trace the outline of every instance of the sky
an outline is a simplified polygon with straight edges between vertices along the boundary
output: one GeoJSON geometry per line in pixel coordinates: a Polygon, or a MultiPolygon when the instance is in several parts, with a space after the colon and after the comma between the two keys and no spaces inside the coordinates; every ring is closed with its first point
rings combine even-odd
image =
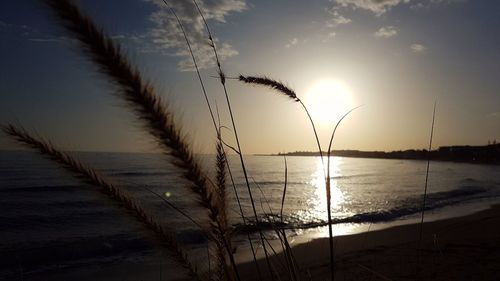
{"type": "MultiPolygon", "coordinates": [[[[287,84],[307,106],[316,125],[323,148],[327,147],[331,132],[339,118],[353,107],[361,106],[344,119],[336,132],[333,149],[385,150],[422,149],[428,146],[434,104],[437,100],[433,147],[452,145],[484,145],[493,140],[500,141],[500,16],[500,0],[274,0],[199,0],[215,38],[226,76],[250,75],[267,76],[287,84]]],[[[156,144],[147,134],[126,105],[115,94],[117,90],[85,59],[74,39],[61,28],[40,0],[1,0],[0,6],[0,123],[20,125],[67,150],[152,152],[157,150],[156,144]]],[[[125,51],[176,114],[176,118],[197,153],[215,152],[215,131],[183,37],[169,10],[159,0],[79,0],[78,5],[100,25],[125,51]]],[[[318,150],[309,120],[300,105],[271,90],[244,84],[229,78],[227,85],[243,153],[270,153],[318,150]]],[[[180,17],[191,41],[212,106],[219,111],[225,141],[235,144],[225,98],[218,79],[213,56],[202,21],[190,0],[170,0],[170,4],[180,17]]],[[[0,138],[0,149],[20,149],[17,145],[3,134],[0,138]]]]}

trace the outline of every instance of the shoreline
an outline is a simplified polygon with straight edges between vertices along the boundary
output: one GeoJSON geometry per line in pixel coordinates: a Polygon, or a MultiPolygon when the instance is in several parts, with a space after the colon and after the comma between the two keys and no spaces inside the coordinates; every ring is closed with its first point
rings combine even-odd
{"type": "MultiPolygon", "coordinates": [[[[354,158],[377,159],[412,160],[425,160],[462,163],[493,165],[500,165],[500,144],[495,143],[491,144],[477,146],[467,145],[442,146],[437,149],[428,151],[425,149],[412,149],[392,151],[366,151],[347,149],[349,150],[335,150],[331,151],[333,156],[354,158]]],[[[302,151],[273,154],[253,154],[257,156],[320,156],[320,152],[302,151]]],[[[325,151],[322,155],[326,155],[325,151]]]]}
{"type": "MultiPolygon", "coordinates": [[[[500,207],[500,203],[487,209],[463,216],[424,222],[423,233],[422,251],[418,251],[419,224],[405,224],[353,234],[339,236],[335,237],[335,280],[496,280],[500,280],[500,207]]],[[[179,270],[172,271],[172,264],[163,258],[158,257],[139,263],[131,262],[80,268],[68,268],[49,272],[25,274],[24,279],[36,281],[49,280],[78,280],[161,280],[165,277],[169,280],[187,280],[179,270]]],[[[329,264],[328,238],[317,238],[291,247],[301,273],[301,280],[310,280],[321,281],[330,279],[329,264]]],[[[243,281],[259,280],[254,264],[250,262],[238,263],[238,268],[243,281]]],[[[280,253],[270,259],[280,275],[281,280],[288,280],[285,268],[280,261],[284,256],[280,253]]],[[[260,259],[258,263],[265,280],[271,280],[264,259],[260,259]]]]}
{"type": "MultiPolygon", "coordinates": [[[[335,274],[336,279],[347,280],[414,280],[418,277],[423,280],[500,280],[500,274],[500,205],[494,205],[487,209],[464,216],[424,222],[421,247],[418,247],[420,225],[414,223],[354,234],[334,237],[336,267],[335,274]]],[[[329,265],[328,238],[318,238],[311,241],[294,246],[292,250],[302,273],[301,277],[308,280],[310,276],[314,280],[329,280],[329,265]]],[[[255,271],[255,264],[246,262],[239,264],[239,269],[246,280],[258,280],[255,271]]],[[[280,265],[283,255],[279,254],[271,259],[282,276],[286,275],[285,270],[280,265]]],[[[265,260],[259,260],[259,266],[267,272],[265,260]]]]}
{"type": "MultiPolygon", "coordinates": [[[[417,158],[395,157],[390,157],[368,156],[359,156],[344,154],[335,154],[335,153],[330,156],[333,157],[352,158],[363,159],[368,159],[391,160],[397,160],[420,161],[429,161],[425,158],[417,158]]],[[[435,162],[444,162],[453,163],[468,164],[481,165],[496,166],[500,166],[500,162],[497,161],[499,160],[491,161],[463,160],[451,159],[439,158],[431,158],[430,161],[435,162]]],[[[320,157],[320,154],[308,155],[282,154],[251,154],[252,156],[263,157],[284,157],[282,156],[291,157],[320,157]]]]}

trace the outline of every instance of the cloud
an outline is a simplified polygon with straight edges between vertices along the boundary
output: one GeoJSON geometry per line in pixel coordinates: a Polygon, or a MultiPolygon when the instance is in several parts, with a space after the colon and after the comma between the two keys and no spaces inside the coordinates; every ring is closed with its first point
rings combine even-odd
{"type": "Polygon", "coordinates": [[[0,21],[0,28],[5,28],[10,26],[11,25],[1,20],[0,21]]]}
{"type": "Polygon", "coordinates": [[[443,3],[447,4],[460,3],[466,2],[468,0],[429,0],[430,3],[435,4],[439,4],[443,3]]]}
{"type": "Polygon", "coordinates": [[[338,8],[335,6],[325,10],[332,16],[332,18],[328,19],[325,24],[327,28],[334,28],[340,25],[343,25],[348,24],[352,22],[352,20],[346,17],[339,13],[338,8]]]}
{"type": "Polygon", "coordinates": [[[410,46],[410,48],[413,52],[418,53],[425,52],[423,51],[427,50],[427,47],[421,44],[419,44],[415,43],[410,46]]]}
{"type": "Polygon", "coordinates": [[[380,38],[389,38],[397,35],[398,33],[398,32],[394,26],[384,26],[386,27],[382,27],[374,33],[374,36],[380,38]]]}
{"type": "Polygon", "coordinates": [[[64,40],[71,40],[67,37],[60,36],[62,37],[50,37],[32,38],[28,38],[28,40],[32,42],[45,43],[61,43],[66,41],[64,40]]]}
{"type": "Polygon", "coordinates": [[[0,20],[0,30],[12,35],[20,37],[31,42],[42,43],[73,43],[77,41],[67,36],[55,36],[51,34],[41,31],[36,28],[27,25],[21,24],[14,24],[6,22],[0,20]]]}
{"type": "Polygon", "coordinates": [[[289,41],[285,46],[287,48],[289,48],[298,44],[298,42],[299,42],[297,38],[294,38],[290,40],[289,41]]]}
{"type": "Polygon", "coordinates": [[[325,21],[325,27],[329,30],[327,34],[323,40],[321,41],[326,42],[327,42],[338,34],[334,31],[337,27],[342,25],[346,25],[352,22],[352,20],[351,19],[346,17],[339,12],[337,6],[334,6],[326,9],[324,10],[329,13],[332,17],[325,21]]]}
{"type": "Polygon", "coordinates": [[[370,11],[379,16],[387,12],[393,7],[403,3],[405,4],[409,2],[409,0],[330,0],[343,7],[349,7],[353,9],[358,9],[358,8],[370,11]]]}
{"type": "Polygon", "coordinates": [[[418,3],[413,4],[409,7],[412,9],[417,10],[422,9],[427,7],[424,3],[420,2],[418,3]]]}
{"type": "Polygon", "coordinates": [[[25,25],[14,24],[10,23],[0,20],[0,31],[1,29],[9,31],[14,32],[17,34],[24,35],[30,35],[34,33],[41,33],[38,30],[29,26],[25,25]]]}
{"type": "MultiPolygon", "coordinates": [[[[178,64],[179,71],[191,71],[195,69],[187,47],[186,42],[175,18],[164,4],[162,0],[144,0],[157,6],[160,9],[150,14],[150,20],[156,25],[149,32],[149,36],[153,44],[142,51],[149,52],[159,52],[171,54],[182,58],[178,64]]],[[[215,65],[214,55],[209,44],[208,36],[205,32],[205,27],[202,19],[192,1],[178,0],[168,2],[175,11],[182,22],[200,68],[205,68],[215,65]]],[[[212,0],[210,1],[198,2],[204,13],[205,18],[209,21],[213,20],[219,22],[224,23],[228,15],[244,11],[247,7],[245,0],[212,0]]],[[[228,42],[221,42],[216,38],[214,38],[217,48],[220,61],[239,54],[228,42]]]]}
{"type": "Polygon", "coordinates": [[[496,111],[498,112],[493,112],[488,115],[491,117],[496,118],[500,118],[500,112],[496,111]]]}
{"type": "Polygon", "coordinates": [[[121,42],[125,42],[129,43],[130,42],[135,43],[141,45],[147,44],[148,35],[146,34],[116,34],[118,35],[113,35],[112,38],[121,42]]]}
{"type": "Polygon", "coordinates": [[[419,2],[414,1],[412,2],[413,4],[409,7],[415,10],[423,9],[425,8],[429,8],[434,5],[447,4],[463,3],[469,1],[467,0],[422,0],[419,2]]]}
{"type": "Polygon", "coordinates": [[[323,38],[322,42],[325,43],[330,42],[335,36],[336,38],[337,33],[332,31],[333,32],[329,32],[326,36],[327,37],[323,38]]]}

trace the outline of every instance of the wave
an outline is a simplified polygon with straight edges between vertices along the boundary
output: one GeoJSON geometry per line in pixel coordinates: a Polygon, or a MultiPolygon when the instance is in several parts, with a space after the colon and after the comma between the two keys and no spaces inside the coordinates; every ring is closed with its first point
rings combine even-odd
{"type": "Polygon", "coordinates": [[[156,176],[165,176],[170,174],[166,172],[116,172],[112,174],[114,175],[112,176],[118,176],[135,177],[139,177],[156,176]]]}
{"type": "Polygon", "coordinates": [[[0,189],[0,193],[10,193],[31,192],[45,192],[49,191],[53,192],[68,191],[74,190],[75,188],[79,188],[83,185],[77,185],[74,184],[70,185],[47,185],[31,186],[15,187],[17,186],[9,187],[3,187],[0,189]]]}
{"type": "MultiPolygon", "coordinates": [[[[361,213],[346,217],[332,219],[332,224],[353,223],[372,223],[389,222],[404,217],[416,214],[422,212],[422,207],[423,195],[421,195],[401,201],[398,206],[387,210],[381,210],[361,213]]],[[[427,195],[425,211],[428,211],[454,205],[477,199],[490,198],[493,196],[487,193],[488,189],[477,187],[465,186],[454,190],[442,192],[438,192],[427,195]]],[[[257,225],[254,220],[246,224],[234,224],[236,232],[255,232],[259,230],[290,229],[305,229],[318,227],[327,225],[327,221],[323,220],[305,222],[301,222],[299,218],[284,217],[282,223],[278,215],[268,215],[259,217],[259,222],[257,225]]]]}
{"type": "MultiPolygon", "coordinates": [[[[373,176],[373,174],[352,174],[354,175],[349,175],[331,176],[330,178],[331,180],[350,179],[368,177],[373,176]]],[[[257,181],[257,182],[260,186],[273,185],[284,185],[284,181],[282,180],[273,180],[269,181],[257,181]]],[[[301,185],[306,184],[309,182],[307,181],[288,181],[287,184],[290,185],[301,185]]],[[[245,185],[242,183],[238,185],[245,185]]]]}
{"type": "MultiPolygon", "coordinates": [[[[277,180],[275,181],[257,181],[255,182],[261,186],[272,185],[279,185],[283,186],[284,185],[284,181],[282,180],[277,180]]],[[[287,184],[292,185],[302,185],[306,183],[305,181],[288,181],[287,184]]],[[[246,185],[243,183],[238,184],[238,185],[242,186],[246,185]]]]}
{"type": "Polygon", "coordinates": [[[87,261],[98,260],[100,265],[107,260],[115,260],[138,255],[152,249],[153,244],[145,240],[138,236],[126,234],[86,237],[75,237],[70,239],[66,238],[57,240],[16,244],[10,247],[1,249],[4,255],[0,255],[0,280],[15,280],[14,276],[21,261],[24,272],[35,272],[41,270],[47,270],[55,267],[58,268],[60,264],[83,264],[87,261]]]}

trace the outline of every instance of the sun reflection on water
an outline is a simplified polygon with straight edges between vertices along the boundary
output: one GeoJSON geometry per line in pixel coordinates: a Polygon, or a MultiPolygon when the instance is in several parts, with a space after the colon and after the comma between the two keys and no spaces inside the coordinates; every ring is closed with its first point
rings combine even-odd
{"type": "MultiPolygon", "coordinates": [[[[318,158],[316,165],[316,169],[311,176],[311,180],[309,184],[314,187],[314,196],[311,203],[312,210],[311,211],[316,218],[325,221],[327,220],[327,207],[325,175],[321,159],[318,158]]],[[[340,211],[342,207],[342,203],[344,202],[344,195],[338,184],[338,178],[342,176],[341,170],[342,158],[336,157],[331,157],[330,171],[331,185],[331,205],[332,215],[340,211]]]]}

